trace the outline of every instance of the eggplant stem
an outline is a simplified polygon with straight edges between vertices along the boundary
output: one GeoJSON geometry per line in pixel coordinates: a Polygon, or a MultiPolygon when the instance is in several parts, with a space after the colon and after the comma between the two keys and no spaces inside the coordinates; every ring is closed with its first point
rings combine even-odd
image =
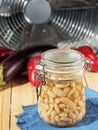
{"type": "Polygon", "coordinates": [[[0,65],[0,87],[6,84],[5,80],[4,82],[3,79],[4,81],[3,71],[3,67],[4,66],[0,65]]]}

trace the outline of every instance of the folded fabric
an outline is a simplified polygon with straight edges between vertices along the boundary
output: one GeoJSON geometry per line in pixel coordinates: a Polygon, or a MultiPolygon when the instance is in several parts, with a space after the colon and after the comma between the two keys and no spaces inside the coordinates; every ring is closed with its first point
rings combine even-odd
{"type": "Polygon", "coordinates": [[[86,114],[84,118],[77,124],[73,126],[70,127],[60,128],[49,125],[43,121],[40,117],[38,113],[37,104],[35,104],[28,106],[22,106],[23,110],[23,112],[16,116],[17,120],[17,124],[16,125],[22,130],[98,130],[98,92],[96,92],[93,90],[87,87],[85,87],[85,91],[86,101],[87,105],[85,106],[87,107],[86,110],[86,114]]]}

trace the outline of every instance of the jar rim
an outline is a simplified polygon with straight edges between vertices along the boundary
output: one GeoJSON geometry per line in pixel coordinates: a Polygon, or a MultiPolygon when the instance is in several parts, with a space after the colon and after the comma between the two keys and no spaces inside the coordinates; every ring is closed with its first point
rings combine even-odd
{"type": "MultiPolygon", "coordinates": [[[[37,70],[40,70],[44,72],[50,72],[50,73],[54,73],[54,74],[70,74],[70,73],[79,73],[80,71],[83,71],[85,67],[84,66],[85,66],[85,59],[84,56],[79,52],[75,50],[72,50],[72,49],[50,49],[50,50],[48,50],[42,53],[41,57],[42,56],[42,57],[40,61],[39,65],[36,66],[36,68],[37,70]],[[66,60],[65,61],[62,61],[62,59],[60,59],[61,61],[59,61],[58,59],[55,59],[55,58],[58,58],[59,55],[58,55],[59,53],[58,52],[62,53],[63,51],[64,53],[69,54],[61,57],[61,56],[59,58],[62,58],[63,57],[63,58],[66,58],[66,57],[68,58],[71,57],[71,59],[69,61],[66,61],[66,60]],[[54,53],[51,54],[51,52],[56,52],[57,53],[57,57],[55,57],[54,53]],[[50,55],[50,57],[48,57],[46,56],[48,54],[50,55]],[[74,56],[72,55],[74,53],[75,55],[74,56]],[[70,54],[71,54],[69,57],[67,57],[70,54]],[[54,59],[51,60],[51,58],[54,58],[54,59]],[[77,58],[75,59],[75,58],[77,58]],[[46,56],[46,57],[45,56],[46,56]],[[70,61],[70,62],[69,62],[70,61]]],[[[63,54],[64,55],[64,54],[63,54]]]]}
{"type": "Polygon", "coordinates": [[[61,49],[57,48],[59,49],[51,49],[46,51],[42,53],[41,57],[42,57],[41,63],[44,65],[49,66],[58,66],[56,65],[63,66],[68,66],[83,65],[84,67],[84,63],[85,59],[83,55],[84,54],[82,54],[79,52],[75,50],[71,49],[64,49],[66,48],[61,49]]]}

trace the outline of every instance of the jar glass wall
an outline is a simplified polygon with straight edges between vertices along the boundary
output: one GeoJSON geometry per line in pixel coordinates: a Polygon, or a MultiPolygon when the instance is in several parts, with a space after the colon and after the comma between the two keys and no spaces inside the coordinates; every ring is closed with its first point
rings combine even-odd
{"type": "Polygon", "coordinates": [[[84,72],[85,59],[84,58],[79,52],[73,50],[59,49],[53,49],[48,51],[47,51],[42,54],[42,59],[40,63],[40,65],[42,68],[40,73],[43,75],[44,79],[43,79],[45,84],[42,85],[41,93],[38,100],[38,111],[41,118],[46,122],[51,125],[53,125],[59,127],[64,127],[73,125],[79,122],[85,115],[86,110],[86,106],[84,90],[83,82],[84,72]]]}

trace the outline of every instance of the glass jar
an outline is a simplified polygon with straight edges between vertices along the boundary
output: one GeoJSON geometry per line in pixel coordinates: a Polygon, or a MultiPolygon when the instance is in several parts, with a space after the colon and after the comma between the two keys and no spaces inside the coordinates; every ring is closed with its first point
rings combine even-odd
{"type": "Polygon", "coordinates": [[[83,81],[85,65],[85,60],[83,55],[75,50],[69,49],[70,50],[64,49],[54,49],[46,51],[42,55],[42,60],[40,61],[40,65],[35,66],[38,70],[39,76],[42,80],[42,83],[40,87],[36,87],[37,91],[38,99],[38,111],[40,116],[46,123],[59,127],[63,127],[75,125],[77,123],[82,120],[82,119],[85,115],[86,110],[86,106],[84,90],[83,81]],[[39,70],[40,68],[40,72],[39,74],[39,70]]]}

